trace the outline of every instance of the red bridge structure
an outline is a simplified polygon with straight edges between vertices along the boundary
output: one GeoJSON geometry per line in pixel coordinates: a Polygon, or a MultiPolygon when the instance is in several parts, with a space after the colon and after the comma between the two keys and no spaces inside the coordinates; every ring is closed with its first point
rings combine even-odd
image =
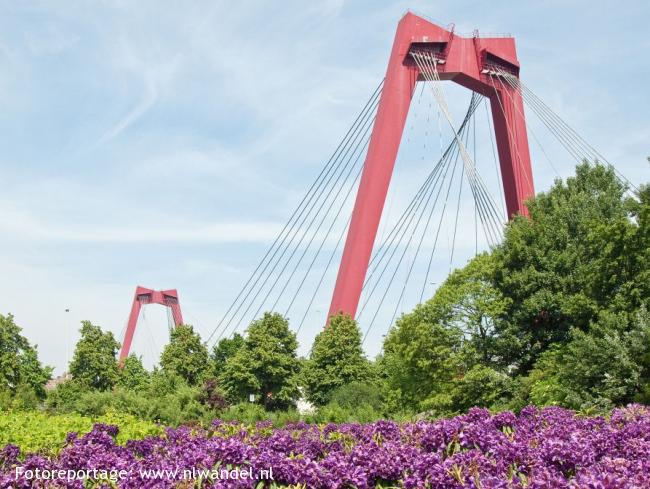
{"type": "Polygon", "coordinates": [[[173,289],[158,291],[139,286],[137,286],[135,292],[124,338],[119,357],[120,364],[122,364],[129,354],[133,337],[142,306],[149,304],[159,304],[169,308],[175,325],[176,326],[183,324],[183,320],[177,290],[173,289]]]}
{"type": "Polygon", "coordinates": [[[421,69],[423,65],[414,58],[419,57],[435,67],[440,79],[453,81],[490,99],[508,215],[528,214],[523,201],[534,194],[533,180],[522,97],[510,84],[496,88],[491,73],[500,68],[516,77],[520,72],[513,38],[464,38],[408,12],[399,23],[388,65],[383,89],[355,204],[328,316],[341,312],[355,316],[367,270],[410,104],[417,80],[425,80],[421,69]]]}

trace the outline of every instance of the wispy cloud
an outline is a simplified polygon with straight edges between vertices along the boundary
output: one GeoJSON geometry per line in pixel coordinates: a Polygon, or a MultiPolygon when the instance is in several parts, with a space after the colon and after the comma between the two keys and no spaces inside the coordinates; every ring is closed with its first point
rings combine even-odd
{"type": "Polygon", "coordinates": [[[14,240],[23,239],[35,240],[42,243],[48,241],[87,243],[138,243],[142,242],[157,243],[270,243],[282,228],[282,224],[269,222],[219,222],[199,224],[189,224],[179,227],[168,225],[161,227],[152,227],[145,224],[134,227],[113,227],[99,224],[84,227],[51,225],[30,214],[19,211],[11,212],[5,209],[0,209],[0,230],[12,236],[14,240]]]}
{"type": "Polygon", "coordinates": [[[163,59],[147,59],[146,53],[139,53],[126,33],[120,38],[116,52],[113,56],[112,62],[129,77],[135,81],[128,81],[129,85],[140,86],[139,92],[136,96],[137,101],[134,106],[100,137],[98,141],[99,145],[109,142],[146,114],[159,100],[163,91],[171,83],[179,65],[178,55],[170,53],[162,54],[163,59]],[[165,54],[172,57],[166,59],[165,54]]]}

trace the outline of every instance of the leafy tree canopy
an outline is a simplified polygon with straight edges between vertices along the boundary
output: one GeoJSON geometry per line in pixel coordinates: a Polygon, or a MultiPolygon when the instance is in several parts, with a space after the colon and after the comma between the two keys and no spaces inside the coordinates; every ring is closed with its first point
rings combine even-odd
{"type": "Polygon", "coordinates": [[[585,162],[577,167],[575,177],[556,182],[548,192],[541,193],[527,203],[531,218],[519,216],[508,224],[503,242],[490,252],[476,257],[463,268],[452,273],[431,300],[400,318],[385,340],[382,365],[387,397],[394,411],[403,406],[416,410],[430,409],[439,414],[461,411],[472,405],[521,407],[527,403],[556,404],[577,408],[610,406],[650,397],[650,365],[646,313],[650,298],[650,188],[644,185],[632,198],[610,168],[585,162]]]}
{"type": "Polygon", "coordinates": [[[214,366],[214,372],[215,376],[219,376],[224,370],[227,360],[233,356],[244,344],[244,338],[240,334],[236,333],[230,338],[222,338],[214,347],[211,355],[214,366]]]}
{"type": "Polygon", "coordinates": [[[625,196],[625,186],[618,181],[613,170],[598,164],[592,165],[585,162],[576,168],[576,175],[565,182],[559,181],[547,192],[539,194],[527,203],[531,218],[517,217],[507,228],[504,241],[495,251],[495,286],[509,301],[499,333],[508,339],[501,352],[505,365],[514,365],[523,373],[530,369],[539,355],[552,344],[569,341],[572,327],[587,332],[590,323],[596,320],[603,309],[625,312],[636,311],[643,300],[648,301],[648,250],[650,246],[648,231],[648,204],[650,195],[646,187],[638,201],[625,196]]]}
{"type": "Polygon", "coordinates": [[[160,365],[163,370],[177,374],[182,378],[191,386],[200,385],[209,374],[212,369],[209,361],[209,357],[207,347],[202,341],[198,333],[195,333],[191,325],[179,325],[171,330],[170,335],[170,341],[165,347],[161,355],[160,361],[160,365]]]}
{"type": "Polygon", "coordinates": [[[643,307],[631,321],[627,314],[604,312],[599,319],[590,326],[588,334],[577,328],[571,329],[569,343],[555,345],[544,352],[525,380],[529,402],[539,405],[560,405],[574,409],[599,408],[604,410],[630,402],[638,397],[650,380],[650,316],[643,307]]]}
{"type": "Polygon", "coordinates": [[[31,345],[21,333],[21,328],[16,325],[11,314],[4,316],[0,314],[0,390],[6,390],[15,394],[19,387],[26,386],[42,399],[44,395],[44,385],[51,378],[52,368],[42,366],[38,359],[36,347],[31,345]]]}
{"type": "Polygon", "coordinates": [[[120,346],[110,331],[105,332],[98,326],[93,325],[90,321],[83,321],[80,331],[81,337],[77,343],[69,369],[73,379],[94,389],[103,390],[111,389],[115,384],[119,376],[118,365],[116,358],[117,351],[120,346]]]}
{"type": "Polygon", "coordinates": [[[361,333],[356,322],[348,315],[339,314],[331,317],[328,326],[320,333],[316,337],[311,350],[310,356],[305,366],[304,375],[304,380],[307,396],[310,401],[318,405],[323,405],[329,402],[332,391],[350,382],[370,380],[370,365],[364,354],[361,343],[361,333]]]}
{"type": "Polygon", "coordinates": [[[219,380],[231,400],[236,401],[247,401],[250,394],[254,394],[267,409],[282,409],[292,405],[298,395],[298,376],[300,364],[296,351],[298,345],[295,334],[289,328],[287,320],[278,313],[265,313],[261,319],[252,322],[246,332],[244,343],[233,356],[228,359],[219,380]]]}
{"type": "Polygon", "coordinates": [[[132,390],[141,390],[146,388],[150,382],[150,374],[143,366],[141,358],[132,353],[123,361],[119,374],[117,385],[124,388],[132,390]]]}

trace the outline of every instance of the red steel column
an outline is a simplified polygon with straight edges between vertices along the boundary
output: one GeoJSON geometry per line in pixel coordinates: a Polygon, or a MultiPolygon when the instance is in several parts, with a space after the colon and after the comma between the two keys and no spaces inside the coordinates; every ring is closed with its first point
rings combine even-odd
{"type": "Polygon", "coordinates": [[[534,195],[534,187],[522,97],[519,91],[507,86],[495,88],[495,91],[490,97],[493,120],[501,170],[508,217],[510,219],[519,213],[528,217],[528,210],[524,204],[524,200],[534,195]]]}
{"type": "Polygon", "coordinates": [[[416,68],[403,63],[410,46],[410,22],[412,18],[407,16],[402,19],[397,30],[387,70],[385,81],[357,195],[328,317],[341,312],[355,316],[389,185],[418,73],[416,68]]]}
{"type": "Polygon", "coordinates": [[[176,327],[183,324],[183,320],[179,302],[169,306],[171,310],[173,319],[176,327]]]}
{"type": "Polygon", "coordinates": [[[137,287],[135,293],[124,339],[121,347],[119,359],[120,364],[123,364],[124,360],[128,357],[134,333],[137,321],[141,308],[141,303],[138,296],[141,287],[137,287]]]}

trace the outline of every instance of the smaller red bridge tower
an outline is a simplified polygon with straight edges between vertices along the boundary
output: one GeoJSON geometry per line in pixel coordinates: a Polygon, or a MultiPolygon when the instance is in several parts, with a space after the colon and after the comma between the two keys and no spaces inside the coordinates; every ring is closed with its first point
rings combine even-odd
{"type": "Polygon", "coordinates": [[[136,325],[142,305],[151,304],[160,304],[170,308],[175,326],[183,325],[183,320],[177,290],[173,289],[158,291],[139,286],[137,286],[134,297],[127,327],[121,349],[119,359],[121,364],[128,357],[136,325]]]}

